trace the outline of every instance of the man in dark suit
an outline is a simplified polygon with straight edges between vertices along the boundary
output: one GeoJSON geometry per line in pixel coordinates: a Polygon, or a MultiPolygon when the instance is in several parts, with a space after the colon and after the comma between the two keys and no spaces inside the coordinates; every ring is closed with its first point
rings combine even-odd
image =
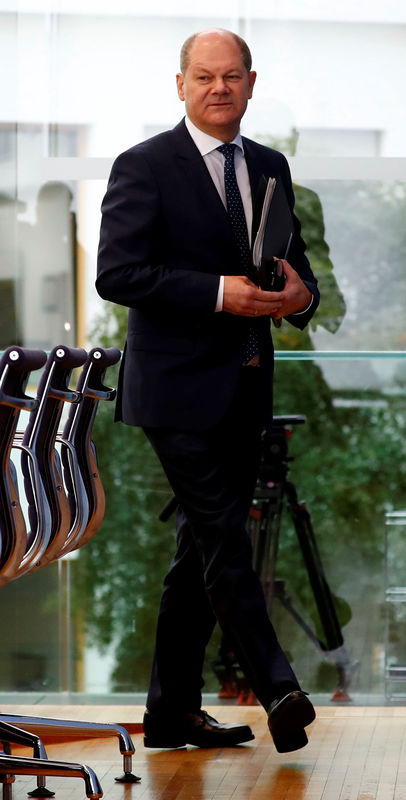
{"type": "Polygon", "coordinates": [[[158,619],[155,653],[144,721],[145,746],[160,747],[234,745],[254,738],[247,725],[221,725],[201,709],[202,671],[205,649],[217,619],[230,641],[253,691],[267,711],[269,727],[278,751],[295,750],[308,742],[304,728],[314,719],[314,708],[302,690],[281,648],[267,614],[262,589],[251,565],[251,549],[245,523],[257,474],[261,430],[272,413],[273,353],[269,319],[284,317],[302,329],[319,303],[317,284],[306,257],[297,218],[288,260],[282,263],[287,282],[281,293],[263,291],[253,282],[250,246],[259,221],[255,202],[262,176],[272,176],[283,182],[293,212],[294,199],[288,165],[282,154],[239,136],[239,125],[256,82],[249,50],[244,40],[227,31],[216,29],[195,34],[186,41],[181,54],[181,71],[177,76],[178,95],[186,107],[186,119],[174,128],[128,150],[115,160],[103,206],[96,289],[102,297],[129,307],[128,335],[120,373],[117,416],[127,424],[142,426],[158,455],[178,501],[177,524],[177,551],[165,580],[158,619]]]}

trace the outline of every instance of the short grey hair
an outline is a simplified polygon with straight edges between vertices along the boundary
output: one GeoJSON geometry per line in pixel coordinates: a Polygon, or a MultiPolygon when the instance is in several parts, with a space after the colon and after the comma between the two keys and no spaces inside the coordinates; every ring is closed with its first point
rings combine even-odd
{"type": "Polygon", "coordinates": [[[244,65],[248,72],[251,71],[252,63],[252,58],[250,50],[246,42],[236,33],[220,28],[215,28],[197,32],[188,37],[182,46],[180,54],[180,69],[182,74],[185,74],[190,62],[190,51],[196,39],[201,35],[212,32],[215,33],[216,31],[229,34],[235,41],[240,51],[244,65]]]}

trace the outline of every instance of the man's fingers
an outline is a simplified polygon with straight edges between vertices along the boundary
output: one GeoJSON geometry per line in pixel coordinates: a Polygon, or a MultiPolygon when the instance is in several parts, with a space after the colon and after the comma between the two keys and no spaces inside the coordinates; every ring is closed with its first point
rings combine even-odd
{"type": "Polygon", "coordinates": [[[223,310],[236,315],[253,317],[262,316],[270,316],[277,313],[281,307],[282,303],[282,299],[280,293],[264,291],[245,276],[225,276],[224,287],[223,310]]]}

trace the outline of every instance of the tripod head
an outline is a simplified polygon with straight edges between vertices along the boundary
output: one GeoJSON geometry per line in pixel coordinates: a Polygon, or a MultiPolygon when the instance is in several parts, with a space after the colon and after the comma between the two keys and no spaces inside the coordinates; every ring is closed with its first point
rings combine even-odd
{"type": "Polygon", "coordinates": [[[289,463],[295,458],[288,456],[288,442],[292,434],[291,427],[295,425],[306,423],[306,416],[302,415],[275,416],[272,421],[263,431],[261,437],[261,456],[257,482],[255,490],[255,497],[262,497],[267,494],[267,490],[272,489],[274,484],[282,482],[286,479],[289,467],[289,463]]]}

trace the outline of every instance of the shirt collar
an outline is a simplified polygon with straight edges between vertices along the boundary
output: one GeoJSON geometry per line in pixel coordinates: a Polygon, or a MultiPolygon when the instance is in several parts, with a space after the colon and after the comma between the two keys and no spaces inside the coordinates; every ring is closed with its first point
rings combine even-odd
{"type": "MultiPolygon", "coordinates": [[[[200,129],[186,116],[185,119],[185,125],[195,144],[199,150],[202,156],[204,156],[217,149],[223,142],[215,137],[211,136],[200,129]]],[[[244,150],[241,135],[239,132],[232,141],[241,151],[243,154],[244,150]]]]}

